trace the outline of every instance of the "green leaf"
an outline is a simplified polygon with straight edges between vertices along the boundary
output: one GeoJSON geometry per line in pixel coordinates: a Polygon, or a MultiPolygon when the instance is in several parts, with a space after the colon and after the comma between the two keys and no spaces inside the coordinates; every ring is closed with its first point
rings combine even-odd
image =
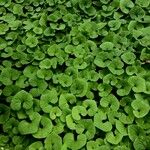
{"type": "Polygon", "coordinates": [[[122,59],[125,63],[130,64],[134,64],[136,57],[134,53],[130,52],[127,52],[122,55],[121,56],[122,59]]]}
{"type": "Polygon", "coordinates": [[[131,85],[132,86],[132,90],[137,93],[142,92],[144,92],[146,87],[145,82],[145,81],[142,77],[138,76],[133,76],[129,78],[128,81],[131,85]]]}
{"type": "Polygon", "coordinates": [[[54,73],[50,70],[45,69],[41,69],[37,71],[37,76],[42,79],[49,80],[52,78],[53,74],[54,73]]]}
{"type": "Polygon", "coordinates": [[[34,137],[38,139],[45,138],[49,135],[52,130],[52,123],[50,119],[48,117],[42,116],[40,121],[39,126],[41,125],[43,127],[39,127],[37,131],[37,133],[36,131],[33,135],[32,133],[33,137],[34,137]]]}
{"type": "Polygon", "coordinates": [[[42,28],[38,27],[36,27],[33,29],[34,33],[35,33],[39,35],[43,33],[43,32],[42,28]]]}
{"type": "Polygon", "coordinates": [[[149,144],[150,138],[149,140],[149,136],[139,136],[141,137],[137,137],[134,142],[133,144],[135,149],[139,150],[143,150],[148,149],[150,148],[149,144]]]}
{"type": "Polygon", "coordinates": [[[50,111],[50,118],[53,120],[57,118],[55,117],[60,117],[62,114],[62,112],[59,107],[55,106],[57,107],[52,107],[50,111]]]}
{"type": "Polygon", "coordinates": [[[107,122],[107,118],[106,113],[105,113],[101,111],[99,111],[99,112],[95,114],[94,119],[94,125],[99,129],[105,132],[108,132],[112,130],[112,125],[108,120],[107,122]]]}
{"type": "Polygon", "coordinates": [[[83,133],[83,131],[86,136],[88,140],[92,139],[94,136],[96,132],[96,131],[93,121],[90,119],[83,119],[79,121],[79,123],[76,128],[76,132],[79,134],[83,133]]]}
{"type": "Polygon", "coordinates": [[[77,59],[76,57],[73,61],[73,64],[75,68],[80,69],[81,69],[81,70],[86,68],[87,67],[87,63],[82,59],[84,58],[79,57],[77,59]]]}
{"type": "Polygon", "coordinates": [[[54,0],[46,0],[46,1],[49,5],[50,6],[54,6],[55,2],[54,4],[54,0]]]}
{"type": "Polygon", "coordinates": [[[22,15],[23,13],[23,6],[20,4],[15,4],[13,7],[13,14],[22,15]]]}
{"type": "Polygon", "coordinates": [[[20,134],[24,135],[36,133],[38,131],[38,127],[40,123],[41,117],[37,112],[32,112],[34,113],[29,114],[29,117],[30,121],[29,122],[25,120],[20,121],[18,125],[18,129],[20,133],[20,134]]]}
{"type": "Polygon", "coordinates": [[[86,111],[85,107],[81,106],[74,106],[72,109],[72,118],[75,120],[80,120],[81,118],[81,116],[86,116],[87,115],[87,111],[86,111]]]}
{"type": "Polygon", "coordinates": [[[145,14],[145,12],[142,8],[138,6],[134,6],[130,11],[130,15],[132,19],[139,20],[143,18],[144,18],[145,14]]]}
{"type": "Polygon", "coordinates": [[[96,66],[104,68],[108,66],[110,62],[111,56],[112,58],[111,54],[110,54],[107,52],[99,52],[96,56],[94,60],[94,63],[96,66]]]}
{"type": "Polygon", "coordinates": [[[107,84],[111,84],[112,86],[116,85],[118,81],[117,80],[116,76],[112,74],[108,74],[103,77],[103,82],[107,84]]]}
{"type": "Polygon", "coordinates": [[[42,69],[47,69],[51,68],[51,60],[48,58],[46,58],[40,62],[39,67],[42,69]]]}
{"type": "Polygon", "coordinates": [[[59,107],[63,110],[67,108],[69,108],[70,104],[72,104],[76,103],[76,98],[73,94],[69,93],[64,93],[66,94],[61,94],[59,100],[59,107]]]}
{"type": "Polygon", "coordinates": [[[118,120],[116,120],[116,129],[124,136],[128,135],[127,134],[127,130],[122,122],[118,120]]]}
{"type": "Polygon", "coordinates": [[[62,86],[63,87],[70,87],[72,83],[72,78],[69,76],[64,74],[60,74],[58,77],[58,81],[62,86]]]}
{"type": "Polygon", "coordinates": [[[4,68],[1,73],[0,76],[0,81],[5,85],[11,85],[13,81],[13,80],[17,80],[19,78],[20,72],[17,70],[7,67],[8,68],[4,68]]]}
{"type": "Polygon", "coordinates": [[[8,24],[12,31],[13,30],[17,30],[22,24],[23,23],[19,20],[15,20],[11,22],[8,23],[10,24],[8,24]]]}
{"type": "Polygon", "coordinates": [[[49,149],[58,150],[62,148],[62,140],[60,136],[55,133],[51,132],[53,133],[50,133],[47,137],[44,142],[45,144],[45,149],[49,149]]]}
{"type": "Polygon", "coordinates": [[[8,97],[9,96],[14,95],[20,91],[20,88],[16,85],[7,85],[9,86],[5,86],[5,88],[3,90],[3,95],[8,97]]]}
{"type": "Polygon", "coordinates": [[[73,119],[72,115],[70,114],[71,115],[67,115],[66,118],[66,124],[69,129],[74,130],[76,129],[76,124],[73,119]]]}
{"type": "Polygon", "coordinates": [[[106,140],[110,143],[116,145],[120,143],[123,137],[123,135],[116,130],[115,129],[115,133],[111,132],[108,132],[106,135],[106,140]]]}
{"type": "Polygon", "coordinates": [[[106,50],[107,51],[108,50],[109,51],[113,50],[114,46],[115,45],[111,42],[105,42],[101,44],[100,47],[102,50],[106,50]]]}
{"type": "Polygon", "coordinates": [[[49,21],[56,22],[60,19],[61,19],[62,15],[61,15],[60,11],[55,11],[55,12],[48,16],[47,18],[49,21]]]}
{"type": "Polygon", "coordinates": [[[34,59],[37,60],[43,60],[45,58],[45,54],[39,50],[38,50],[34,52],[34,59]]]}
{"type": "Polygon", "coordinates": [[[104,97],[104,96],[108,96],[110,93],[112,89],[112,87],[108,84],[102,83],[104,84],[99,84],[97,88],[99,91],[99,96],[104,97]]]}
{"type": "Polygon", "coordinates": [[[0,35],[2,35],[6,34],[6,33],[9,29],[8,25],[3,23],[1,23],[0,26],[0,35]]]}
{"type": "MultiPolygon", "coordinates": [[[[0,38],[0,50],[2,50],[6,48],[7,46],[7,42],[2,38],[0,38]]],[[[2,55],[2,54],[1,53],[1,55],[2,55]]]]}
{"type": "Polygon", "coordinates": [[[148,7],[150,3],[150,1],[148,0],[136,0],[136,4],[137,4],[142,7],[148,7]]]}
{"type": "Polygon", "coordinates": [[[128,106],[125,106],[124,111],[126,112],[124,113],[125,112],[121,113],[121,114],[119,118],[120,121],[125,124],[132,124],[134,120],[134,116],[132,107],[128,106]]]}
{"type": "Polygon", "coordinates": [[[39,149],[39,150],[43,149],[43,145],[42,142],[38,141],[33,143],[29,146],[29,150],[32,150],[39,149]]]}
{"type": "Polygon", "coordinates": [[[87,140],[85,135],[83,134],[77,135],[77,139],[75,142],[74,135],[73,133],[67,133],[64,137],[63,142],[64,140],[65,145],[66,144],[68,148],[73,149],[79,150],[80,149],[86,144],[86,140],[87,140]]]}
{"type": "Polygon", "coordinates": [[[108,26],[110,27],[110,30],[115,31],[119,29],[121,25],[121,21],[119,20],[112,20],[108,22],[108,26]]]}
{"type": "Polygon", "coordinates": [[[93,100],[92,100],[88,99],[90,100],[85,100],[83,103],[83,105],[86,109],[87,110],[87,114],[90,116],[94,116],[98,109],[97,106],[96,102],[93,100]]]}
{"type": "Polygon", "coordinates": [[[121,0],[120,3],[120,8],[123,13],[128,14],[131,7],[132,9],[134,7],[134,3],[130,0],[121,0]]]}
{"type": "Polygon", "coordinates": [[[112,110],[116,110],[116,112],[119,108],[119,104],[120,106],[118,99],[112,94],[109,95],[101,98],[100,103],[101,106],[105,108],[110,108],[112,110]]]}
{"type": "Polygon", "coordinates": [[[54,89],[50,90],[46,90],[41,96],[40,101],[40,106],[42,110],[46,113],[49,113],[51,111],[52,105],[53,104],[57,103],[58,99],[58,95],[56,90],[54,89]]]}
{"type": "Polygon", "coordinates": [[[120,81],[119,86],[120,84],[120,86],[117,91],[117,94],[120,96],[124,96],[129,94],[131,90],[131,86],[128,82],[124,81],[120,81]]]}
{"type": "Polygon", "coordinates": [[[124,73],[124,70],[122,69],[124,65],[122,61],[118,58],[115,58],[115,60],[114,58],[108,66],[108,68],[113,74],[117,75],[120,75],[124,73]]]}
{"type": "Polygon", "coordinates": [[[37,37],[33,36],[28,36],[30,37],[27,37],[26,41],[25,39],[25,44],[30,47],[32,48],[37,46],[38,42],[38,41],[37,37]]]}
{"type": "Polygon", "coordinates": [[[27,92],[23,90],[20,91],[12,98],[11,103],[11,107],[12,109],[17,111],[20,110],[21,110],[21,108],[28,110],[29,109],[33,106],[33,99],[32,95],[27,92]]]}
{"type": "Polygon", "coordinates": [[[35,76],[38,69],[36,66],[28,65],[30,66],[28,66],[24,69],[23,73],[26,77],[31,78],[35,76]]]}
{"type": "Polygon", "coordinates": [[[70,90],[72,94],[76,95],[78,97],[82,97],[86,95],[88,88],[88,83],[83,79],[78,78],[76,79],[75,79],[71,86],[70,90]]]}
{"type": "Polygon", "coordinates": [[[4,0],[0,0],[0,6],[1,6],[5,5],[6,1],[4,0]]]}
{"type": "Polygon", "coordinates": [[[136,116],[134,117],[141,118],[145,116],[149,113],[150,109],[150,107],[147,101],[145,101],[141,99],[138,99],[134,100],[131,104],[131,105],[133,108],[133,114],[136,116]]]}
{"type": "Polygon", "coordinates": [[[136,125],[129,125],[128,127],[128,131],[129,139],[130,137],[131,141],[135,141],[136,138],[145,134],[143,130],[139,127],[136,125]]]}
{"type": "Polygon", "coordinates": [[[50,46],[47,50],[49,56],[55,56],[58,50],[59,52],[60,48],[57,44],[54,44],[50,46]]]}
{"type": "Polygon", "coordinates": [[[127,66],[126,71],[126,72],[128,75],[132,75],[136,73],[137,72],[136,67],[137,66],[127,66]]]}

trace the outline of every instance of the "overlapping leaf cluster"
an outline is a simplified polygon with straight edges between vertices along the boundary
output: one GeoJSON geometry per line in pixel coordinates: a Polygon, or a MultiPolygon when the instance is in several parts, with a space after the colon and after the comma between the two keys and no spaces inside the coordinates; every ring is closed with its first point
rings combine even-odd
{"type": "Polygon", "coordinates": [[[6,150],[110,150],[146,150],[150,149],[150,54],[150,0],[65,0],[0,0],[0,104],[0,148],[6,150]]]}

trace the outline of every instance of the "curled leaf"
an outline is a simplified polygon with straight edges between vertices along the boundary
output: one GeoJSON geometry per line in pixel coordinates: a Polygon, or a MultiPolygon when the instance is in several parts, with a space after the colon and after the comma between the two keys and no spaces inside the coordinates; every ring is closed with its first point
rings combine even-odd
{"type": "Polygon", "coordinates": [[[106,113],[105,113],[101,111],[97,113],[96,113],[94,117],[94,125],[99,129],[105,132],[111,131],[112,127],[112,125],[108,120],[107,122],[107,118],[106,113]]]}
{"type": "Polygon", "coordinates": [[[141,118],[145,116],[149,113],[150,107],[147,101],[145,101],[141,99],[138,99],[134,100],[131,104],[131,105],[133,108],[133,114],[136,116],[134,117],[141,118]]]}
{"type": "Polygon", "coordinates": [[[36,133],[38,131],[38,127],[41,119],[41,116],[36,112],[32,112],[34,113],[29,114],[29,117],[30,121],[29,122],[25,120],[24,120],[20,122],[19,121],[18,127],[18,131],[19,129],[20,134],[24,135],[36,133]]]}
{"type": "Polygon", "coordinates": [[[40,100],[41,98],[40,102],[40,106],[42,110],[46,113],[49,113],[51,111],[52,105],[53,104],[55,104],[58,100],[57,93],[55,89],[51,89],[53,90],[48,90],[46,91],[42,94],[40,100]]]}
{"type": "Polygon", "coordinates": [[[134,64],[136,57],[134,53],[130,52],[127,52],[122,55],[121,56],[122,59],[125,63],[130,64],[134,64]]]}
{"type": "Polygon", "coordinates": [[[136,125],[129,125],[128,128],[128,132],[129,138],[133,141],[139,136],[140,136],[144,135],[144,131],[139,127],[136,125]]]}
{"type": "Polygon", "coordinates": [[[146,87],[145,82],[145,81],[142,77],[138,76],[133,76],[129,78],[128,81],[131,85],[132,86],[132,90],[135,92],[139,93],[140,92],[144,92],[146,87]]]}
{"type": "Polygon", "coordinates": [[[11,102],[11,107],[12,109],[17,111],[21,109],[22,108],[27,110],[31,108],[33,104],[33,98],[31,94],[23,90],[22,90],[16,94],[13,98],[11,102]]]}
{"type": "Polygon", "coordinates": [[[111,132],[109,132],[106,134],[106,138],[109,143],[116,145],[120,142],[121,142],[121,141],[123,137],[123,135],[116,130],[115,129],[115,133],[111,132]]]}
{"type": "Polygon", "coordinates": [[[42,127],[39,127],[37,131],[38,132],[33,133],[33,137],[41,139],[39,138],[46,138],[52,130],[52,123],[50,119],[46,117],[42,116],[40,121],[39,125],[42,125],[42,127]]]}
{"type": "Polygon", "coordinates": [[[76,120],[80,120],[81,118],[81,116],[86,116],[87,115],[87,111],[86,111],[85,107],[81,106],[74,106],[72,110],[72,118],[76,120]]]}
{"type": "Polygon", "coordinates": [[[50,149],[57,150],[62,148],[62,140],[60,136],[55,133],[53,133],[53,132],[49,134],[46,138],[44,142],[45,144],[44,148],[45,146],[45,149],[49,150],[47,149],[50,149]]]}
{"type": "Polygon", "coordinates": [[[120,106],[118,99],[113,95],[111,94],[105,97],[102,97],[100,101],[100,105],[103,107],[105,107],[109,108],[113,110],[116,110],[116,112],[119,108],[119,104],[120,106]]]}
{"type": "Polygon", "coordinates": [[[78,97],[84,97],[82,96],[86,95],[88,88],[88,84],[84,79],[76,78],[78,79],[74,80],[73,84],[72,84],[70,89],[71,93],[72,93],[78,97]]]}
{"type": "Polygon", "coordinates": [[[87,140],[85,135],[83,134],[77,135],[77,139],[75,142],[74,135],[73,133],[67,133],[64,137],[63,141],[64,141],[65,144],[66,142],[67,147],[71,149],[75,149],[78,150],[82,148],[86,143],[86,139],[87,140]]]}
{"type": "Polygon", "coordinates": [[[97,106],[96,102],[93,100],[85,100],[83,103],[83,105],[86,109],[87,110],[87,114],[90,116],[94,116],[98,109],[97,106]]]}
{"type": "Polygon", "coordinates": [[[30,47],[32,48],[37,46],[38,42],[38,41],[37,37],[33,36],[28,36],[30,37],[27,37],[26,41],[25,39],[25,44],[30,47]]]}
{"type": "Polygon", "coordinates": [[[116,75],[120,75],[124,73],[123,67],[124,65],[122,61],[118,58],[116,58],[112,60],[108,66],[108,68],[112,73],[116,75]]]}

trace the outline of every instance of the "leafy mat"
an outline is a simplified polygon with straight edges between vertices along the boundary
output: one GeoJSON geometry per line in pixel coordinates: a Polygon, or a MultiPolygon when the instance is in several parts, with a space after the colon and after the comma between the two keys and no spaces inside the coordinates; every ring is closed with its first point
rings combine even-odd
{"type": "Polygon", "coordinates": [[[0,150],[135,150],[150,150],[150,49],[150,0],[64,0],[0,0],[0,132],[0,150]]]}

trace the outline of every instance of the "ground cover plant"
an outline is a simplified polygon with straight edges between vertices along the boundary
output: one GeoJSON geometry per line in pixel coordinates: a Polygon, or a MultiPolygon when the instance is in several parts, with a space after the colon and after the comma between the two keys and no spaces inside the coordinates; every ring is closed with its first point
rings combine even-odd
{"type": "Polygon", "coordinates": [[[150,150],[150,0],[0,0],[0,150],[150,150]]]}

